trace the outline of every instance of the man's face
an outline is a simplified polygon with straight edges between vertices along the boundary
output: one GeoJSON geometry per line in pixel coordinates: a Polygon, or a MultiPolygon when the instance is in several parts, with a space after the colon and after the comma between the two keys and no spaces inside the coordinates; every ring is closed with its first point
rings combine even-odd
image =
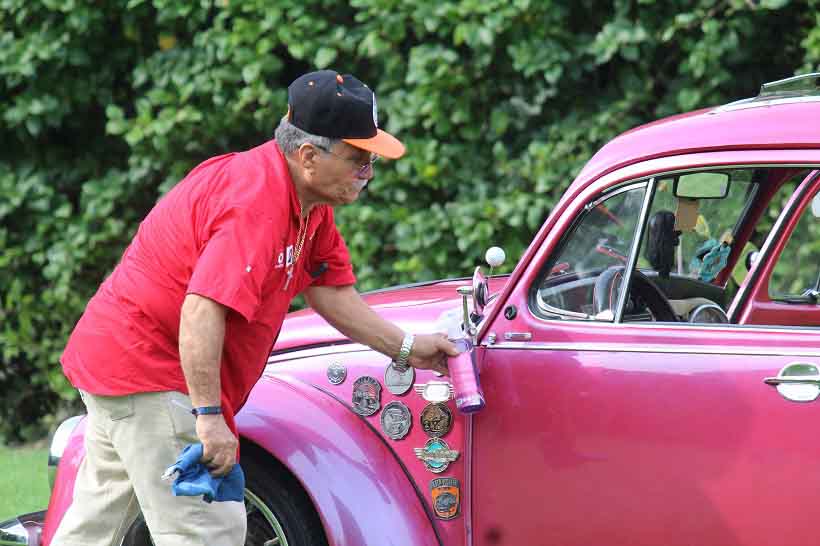
{"type": "Polygon", "coordinates": [[[371,153],[349,145],[343,142],[338,142],[331,150],[327,151],[317,148],[319,156],[317,159],[311,187],[314,193],[323,201],[333,206],[352,203],[357,199],[361,191],[373,176],[374,172],[371,164],[371,153]]]}

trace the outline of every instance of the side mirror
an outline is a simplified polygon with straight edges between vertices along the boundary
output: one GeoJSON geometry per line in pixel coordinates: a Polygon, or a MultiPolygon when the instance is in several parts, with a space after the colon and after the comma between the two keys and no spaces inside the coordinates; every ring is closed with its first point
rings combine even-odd
{"type": "Polygon", "coordinates": [[[730,182],[730,177],[728,173],[712,172],[684,174],[676,178],[673,184],[673,195],[678,198],[695,199],[723,199],[728,193],[730,182]]]}
{"type": "MultiPolygon", "coordinates": [[[[483,311],[490,298],[488,278],[483,275],[480,265],[475,269],[472,281],[473,313],[476,324],[483,315],[483,311]]],[[[485,254],[485,259],[490,267],[490,274],[492,274],[492,268],[502,265],[506,257],[504,250],[499,247],[490,247],[485,254]]]]}

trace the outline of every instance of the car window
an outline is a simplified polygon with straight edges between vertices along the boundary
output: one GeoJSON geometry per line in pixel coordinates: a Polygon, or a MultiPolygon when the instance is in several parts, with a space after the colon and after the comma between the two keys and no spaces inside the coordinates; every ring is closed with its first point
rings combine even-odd
{"type": "Polygon", "coordinates": [[[815,195],[811,205],[805,208],[786,246],[780,255],[778,261],[773,269],[768,288],[770,299],[777,300],[799,299],[810,295],[812,291],[820,290],[820,195],[815,195]]]}
{"type": "Polygon", "coordinates": [[[559,245],[559,250],[542,273],[537,294],[539,314],[547,318],[574,318],[589,319],[602,309],[595,309],[594,290],[596,282],[603,273],[614,268],[622,268],[626,265],[640,215],[647,184],[642,183],[617,190],[589,204],[568,234],[559,245]]]}

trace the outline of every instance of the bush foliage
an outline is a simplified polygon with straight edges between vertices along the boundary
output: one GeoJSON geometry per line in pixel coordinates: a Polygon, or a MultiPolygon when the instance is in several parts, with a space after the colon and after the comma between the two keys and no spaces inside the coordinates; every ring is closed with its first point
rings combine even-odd
{"type": "Polygon", "coordinates": [[[286,108],[286,85],[305,70],[329,67],[354,74],[377,88],[382,124],[405,140],[410,153],[399,162],[379,165],[378,174],[359,203],[337,211],[338,221],[352,252],[362,288],[469,273],[490,243],[505,246],[510,268],[574,174],[600,145],[623,130],[662,116],[757,94],[760,83],[816,69],[820,60],[820,0],[608,0],[352,0],[348,3],[331,0],[131,0],[126,3],[83,0],[0,0],[0,295],[0,435],[17,442],[40,434],[51,416],[72,403],[76,396],[62,375],[57,359],[87,300],[114,264],[150,206],[195,164],[211,155],[252,146],[267,139],[286,108]]]}

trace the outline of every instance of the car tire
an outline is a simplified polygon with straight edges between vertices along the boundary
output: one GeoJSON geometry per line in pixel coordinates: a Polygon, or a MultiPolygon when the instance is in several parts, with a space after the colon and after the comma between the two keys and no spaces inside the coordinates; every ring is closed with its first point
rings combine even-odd
{"type": "MultiPolygon", "coordinates": [[[[295,479],[279,463],[272,460],[262,463],[266,458],[259,449],[247,449],[243,448],[243,456],[241,462],[246,478],[245,501],[248,521],[245,546],[261,546],[268,544],[279,546],[328,546],[322,525],[308,496],[295,479]]],[[[147,526],[140,515],[130,526],[121,543],[122,546],[153,546],[147,526]]]]}

